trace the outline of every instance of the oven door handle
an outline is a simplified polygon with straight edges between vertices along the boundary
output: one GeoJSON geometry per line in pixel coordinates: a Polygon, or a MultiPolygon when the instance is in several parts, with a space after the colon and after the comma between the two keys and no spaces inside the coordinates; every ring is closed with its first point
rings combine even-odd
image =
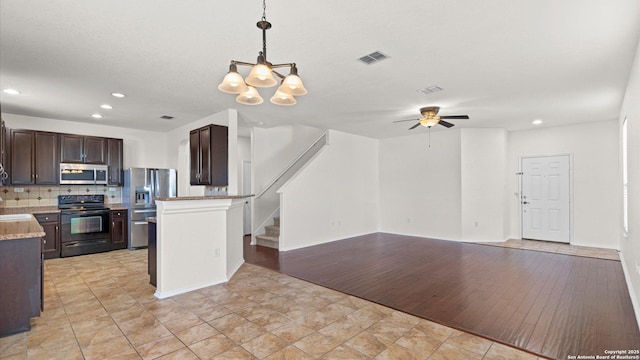
{"type": "Polygon", "coordinates": [[[79,216],[92,215],[101,215],[108,214],[110,210],[83,210],[79,211],[75,211],[67,212],[60,213],[63,215],[79,216]]]}
{"type": "Polygon", "coordinates": [[[134,222],[131,224],[136,225],[144,225],[149,223],[146,221],[140,221],[138,222],[134,222]]]}
{"type": "Polygon", "coordinates": [[[148,210],[135,210],[132,212],[137,213],[141,213],[156,212],[156,209],[150,209],[148,210]]]}

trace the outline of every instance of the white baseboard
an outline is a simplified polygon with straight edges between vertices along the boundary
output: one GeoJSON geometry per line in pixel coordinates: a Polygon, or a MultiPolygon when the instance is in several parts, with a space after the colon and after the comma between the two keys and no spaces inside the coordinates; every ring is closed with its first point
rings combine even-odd
{"type": "Polygon", "coordinates": [[[220,284],[227,282],[226,278],[205,283],[191,286],[174,290],[173,291],[159,292],[157,289],[153,296],[159,299],[163,299],[182,294],[188,292],[220,284]]]}
{"type": "Polygon", "coordinates": [[[626,265],[626,261],[625,260],[622,252],[619,252],[619,254],[626,282],[634,311],[637,324],[640,329],[640,304],[636,296],[631,280],[629,271],[626,265]]]}

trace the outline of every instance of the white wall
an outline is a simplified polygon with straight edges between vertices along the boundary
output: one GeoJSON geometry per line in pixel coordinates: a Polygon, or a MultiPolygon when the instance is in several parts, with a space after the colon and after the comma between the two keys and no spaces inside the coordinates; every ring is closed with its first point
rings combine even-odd
{"type": "Polygon", "coordinates": [[[546,128],[524,131],[517,131],[509,133],[509,142],[507,179],[511,219],[510,224],[510,238],[521,238],[520,222],[519,217],[518,176],[520,158],[526,156],[538,156],[564,154],[573,154],[572,175],[573,199],[572,203],[573,215],[573,235],[572,244],[617,249],[619,245],[621,210],[619,152],[619,129],[617,120],[611,120],[567,126],[546,128]]]}
{"type": "MultiPolygon", "coordinates": [[[[629,229],[628,236],[623,236],[621,221],[616,224],[617,234],[620,239],[620,245],[622,257],[628,275],[627,279],[636,309],[636,317],[640,320],[638,304],[640,303],[640,99],[640,43],[639,43],[627,87],[620,114],[619,127],[626,115],[628,123],[628,190],[628,207],[629,229]]],[[[618,182],[615,187],[617,200],[622,197],[622,183],[618,182]]]]}
{"type": "Polygon", "coordinates": [[[503,129],[461,129],[461,240],[466,241],[505,241],[508,235],[505,229],[505,223],[509,219],[506,203],[506,183],[505,179],[507,150],[507,132],[503,129]]]}
{"type": "Polygon", "coordinates": [[[239,193],[244,195],[248,195],[243,193],[242,192],[242,187],[244,183],[243,168],[243,162],[247,161],[251,163],[251,138],[249,137],[240,136],[238,139],[238,171],[239,193]]]}
{"type": "MultiPolygon", "coordinates": [[[[268,129],[258,128],[253,128],[251,137],[252,165],[252,192],[257,195],[264,189],[304,151],[325,132],[321,129],[304,126],[282,126],[268,129]]],[[[271,215],[280,207],[280,199],[275,190],[283,184],[278,184],[259,198],[257,196],[252,199],[252,218],[251,223],[253,228],[252,233],[254,237],[264,232],[264,224],[271,224],[271,215]]]]}
{"type": "Polygon", "coordinates": [[[281,207],[280,250],[289,250],[378,231],[378,211],[379,207],[378,192],[378,141],[373,139],[331,130],[328,132],[329,144],[279,190],[281,207]]]}
{"type": "Polygon", "coordinates": [[[26,129],[106,137],[120,138],[124,140],[124,168],[133,167],[168,167],[167,156],[167,135],[164,133],[131,129],[101,125],[27,116],[3,113],[2,117],[5,121],[7,127],[17,129],[26,129]]]}
{"type": "Polygon", "coordinates": [[[431,148],[428,148],[428,135],[425,129],[419,128],[416,135],[384,139],[379,141],[380,217],[380,229],[384,232],[421,236],[440,239],[460,240],[461,234],[461,206],[462,202],[461,185],[461,141],[460,130],[455,129],[431,131],[431,148]]]}
{"type": "Polygon", "coordinates": [[[252,157],[253,161],[252,166],[254,192],[258,193],[296,158],[301,153],[319,137],[325,130],[304,126],[282,126],[273,128],[253,128],[252,135],[252,157]]]}

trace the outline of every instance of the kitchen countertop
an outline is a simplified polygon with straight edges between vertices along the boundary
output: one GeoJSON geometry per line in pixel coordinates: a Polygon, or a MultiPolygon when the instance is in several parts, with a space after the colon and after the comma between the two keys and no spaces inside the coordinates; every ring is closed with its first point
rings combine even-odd
{"type": "MultiPolygon", "coordinates": [[[[53,213],[57,213],[61,210],[56,206],[35,206],[33,207],[8,207],[0,208],[0,215],[19,214],[30,214],[53,213]]],[[[105,204],[105,207],[111,210],[128,210],[128,207],[122,204],[105,204]]]]}
{"type": "Polygon", "coordinates": [[[194,200],[205,200],[228,199],[237,199],[253,197],[255,195],[251,194],[252,195],[232,195],[222,196],[218,195],[210,196],[196,196],[174,197],[162,197],[154,199],[157,201],[171,201],[194,200]]]}
{"type": "Polygon", "coordinates": [[[31,219],[4,221],[0,221],[0,241],[7,240],[13,240],[31,238],[41,238],[45,236],[45,233],[35,217],[31,216],[31,219]]]}

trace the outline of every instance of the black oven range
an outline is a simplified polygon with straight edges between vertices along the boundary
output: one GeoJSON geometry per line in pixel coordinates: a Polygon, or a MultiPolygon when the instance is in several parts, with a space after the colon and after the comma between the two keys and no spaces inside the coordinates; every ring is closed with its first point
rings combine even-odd
{"type": "Polygon", "coordinates": [[[81,255],[102,252],[111,250],[110,231],[110,210],[104,206],[104,195],[58,195],[58,207],[61,211],[61,257],[81,255]]]}

